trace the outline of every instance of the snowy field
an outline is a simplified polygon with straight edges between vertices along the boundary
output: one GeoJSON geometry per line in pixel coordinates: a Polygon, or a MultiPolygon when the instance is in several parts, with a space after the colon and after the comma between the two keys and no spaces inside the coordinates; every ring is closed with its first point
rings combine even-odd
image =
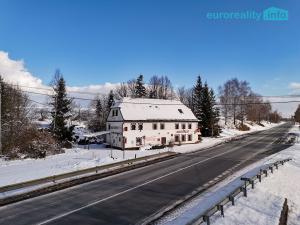
{"type": "Polygon", "coordinates": [[[182,153],[189,152],[216,145],[239,135],[266,129],[276,126],[277,124],[264,123],[265,127],[257,125],[250,126],[251,130],[244,132],[231,128],[225,128],[219,138],[203,138],[202,143],[177,146],[171,149],[166,148],[157,150],[149,150],[125,151],[125,157],[123,157],[123,151],[114,149],[106,148],[102,145],[91,145],[89,150],[81,148],[68,149],[65,153],[56,155],[48,156],[44,159],[29,159],[9,161],[0,161],[0,186],[3,186],[26,181],[59,174],[83,169],[103,165],[128,159],[150,155],[168,151],[173,151],[182,153]]]}
{"type": "MultiPolygon", "coordinates": [[[[192,201],[163,220],[160,224],[185,224],[201,212],[206,211],[208,205],[214,206],[215,202],[227,196],[230,192],[241,184],[240,177],[246,174],[256,174],[261,166],[283,159],[292,158],[292,160],[286,163],[272,174],[262,180],[262,183],[257,183],[254,189],[249,189],[247,199],[241,195],[235,200],[235,206],[231,206],[231,202],[224,207],[225,218],[218,213],[211,218],[211,224],[218,225],[251,225],[256,224],[277,225],[278,223],[284,200],[286,197],[288,200],[289,212],[288,225],[296,225],[300,224],[300,139],[297,143],[289,148],[251,165],[243,169],[204,193],[200,196],[192,201]]],[[[300,134],[299,127],[295,126],[290,131],[290,133],[296,133],[300,134]]]]}

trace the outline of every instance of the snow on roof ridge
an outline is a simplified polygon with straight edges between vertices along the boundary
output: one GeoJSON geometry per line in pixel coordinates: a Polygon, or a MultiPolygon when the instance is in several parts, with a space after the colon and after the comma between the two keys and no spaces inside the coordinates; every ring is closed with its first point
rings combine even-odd
{"type": "Polygon", "coordinates": [[[115,102],[120,104],[124,103],[135,104],[142,104],[159,105],[183,105],[183,103],[181,101],[177,100],[162,99],[144,98],[134,98],[124,97],[124,98],[118,101],[115,102]]]}

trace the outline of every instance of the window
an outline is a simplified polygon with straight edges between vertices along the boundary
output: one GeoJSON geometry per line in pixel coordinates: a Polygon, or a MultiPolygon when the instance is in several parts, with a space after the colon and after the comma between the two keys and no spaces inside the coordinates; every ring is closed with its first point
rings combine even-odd
{"type": "Polygon", "coordinates": [[[127,142],[127,138],[125,137],[123,137],[123,141],[125,145],[127,142]]]}
{"type": "Polygon", "coordinates": [[[115,116],[118,116],[118,110],[115,111],[115,116]]]}
{"type": "Polygon", "coordinates": [[[161,123],[160,126],[161,131],[162,130],[165,129],[165,124],[161,123]]]}
{"type": "Polygon", "coordinates": [[[121,142],[121,137],[119,137],[119,142],[121,142]]]}
{"type": "Polygon", "coordinates": [[[111,128],[110,124],[108,124],[108,130],[112,129],[111,128]]]}
{"type": "Polygon", "coordinates": [[[124,127],[124,131],[128,131],[128,127],[124,127]]]}
{"type": "Polygon", "coordinates": [[[131,125],[131,130],[136,130],[136,124],[134,123],[132,124],[131,125]]]}
{"type": "Polygon", "coordinates": [[[188,125],[188,129],[192,129],[192,124],[190,122],[188,125]]]}
{"type": "Polygon", "coordinates": [[[181,124],[182,129],[186,129],[186,124],[181,124]]]}
{"type": "Polygon", "coordinates": [[[179,124],[177,122],[175,125],[175,129],[179,129],[179,124]]]}
{"type": "Polygon", "coordinates": [[[182,109],[178,109],[179,113],[183,114],[183,113],[182,109]]]}
{"type": "Polygon", "coordinates": [[[175,142],[179,142],[179,135],[175,135],[175,142]]]}
{"type": "Polygon", "coordinates": [[[112,111],[112,117],[116,116],[115,115],[115,111],[113,109],[112,111]]]}
{"type": "Polygon", "coordinates": [[[142,145],[142,138],[140,137],[136,137],[136,145],[138,146],[142,145]]]}
{"type": "Polygon", "coordinates": [[[181,135],[181,139],[183,143],[184,142],[186,141],[186,135],[182,134],[184,135],[181,135]]]}
{"type": "Polygon", "coordinates": [[[157,130],[157,124],[155,123],[153,125],[152,124],[153,130],[157,130]]]}
{"type": "Polygon", "coordinates": [[[138,126],[139,131],[140,130],[143,130],[143,124],[141,122],[138,126]]]}
{"type": "Polygon", "coordinates": [[[192,135],[190,133],[188,136],[188,141],[192,141],[192,135]]]}

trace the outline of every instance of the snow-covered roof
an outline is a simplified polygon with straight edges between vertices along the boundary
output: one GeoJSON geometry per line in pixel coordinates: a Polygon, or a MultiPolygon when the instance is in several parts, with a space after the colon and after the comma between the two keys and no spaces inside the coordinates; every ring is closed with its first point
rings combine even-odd
{"type": "Polygon", "coordinates": [[[110,131],[101,131],[99,132],[92,133],[86,134],[84,134],[83,137],[91,138],[92,137],[96,137],[106,134],[110,133],[110,131]]]}
{"type": "Polygon", "coordinates": [[[191,109],[186,106],[181,102],[177,100],[150,99],[146,98],[123,98],[122,100],[116,101],[112,108],[120,108],[120,110],[124,120],[181,120],[194,121],[198,121],[192,112],[191,109]]]}

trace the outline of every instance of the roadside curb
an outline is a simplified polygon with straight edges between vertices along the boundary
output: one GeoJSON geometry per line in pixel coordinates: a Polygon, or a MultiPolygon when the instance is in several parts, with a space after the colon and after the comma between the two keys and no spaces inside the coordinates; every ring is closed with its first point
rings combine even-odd
{"type": "Polygon", "coordinates": [[[100,170],[93,174],[88,174],[85,176],[80,177],[76,177],[73,179],[65,181],[63,179],[61,182],[52,184],[48,186],[29,191],[24,193],[11,196],[0,199],[0,207],[28,199],[36,197],[58,191],[75,186],[107,177],[118,174],[124,172],[143,167],[156,163],[171,159],[175,157],[181,153],[167,152],[165,153],[159,153],[163,155],[158,156],[158,154],[153,155],[150,157],[135,160],[135,161],[130,160],[124,161],[117,166],[113,165],[109,168],[104,169],[102,172],[100,170]]]}

